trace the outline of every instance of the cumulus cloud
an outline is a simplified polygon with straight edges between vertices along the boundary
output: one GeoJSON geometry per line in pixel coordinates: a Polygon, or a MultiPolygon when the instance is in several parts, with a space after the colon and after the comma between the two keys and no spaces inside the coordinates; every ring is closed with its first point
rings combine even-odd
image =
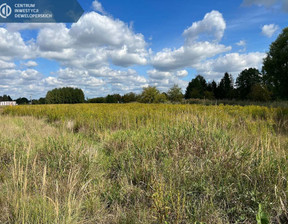
{"type": "Polygon", "coordinates": [[[24,63],[21,64],[27,67],[34,67],[38,66],[38,63],[34,61],[28,61],[24,63]]]}
{"type": "Polygon", "coordinates": [[[38,71],[31,69],[24,70],[20,70],[16,68],[9,68],[11,69],[6,69],[0,70],[1,87],[1,91],[0,95],[7,94],[8,94],[14,99],[25,96],[28,97],[31,95],[34,95],[39,96],[43,95],[43,91],[47,92],[47,88],[46,86],[42,86],[40,82],[42,81],[43,75],[38,71]]]}
{"type": "Polygon", "coordinates": [[[55,23],[9,23],[7,24],[6,25],[6,29],[10,32],[15,32],[23,30],[37,30],[45,28],[53,28],[55,25],[55,23]]]}
{"type": "Polygon", "coordinates": [[[117,47],[121,47],[125,44],[129,50],[133,51],[145,48],[146,44],[143,34],[135,34],[128,25],[121,21],[116,19],[116,20],[104,15],[101,15],[95,12],[91,12],[86,14],[80,18],[78,22],[72,25],[70,32],[70,35],[74,38],[77,44],[88,46],[107,45],[117,47]]]}
{"type": "Polygon", "coordinates": [[[158,90],[165,91],[166,91],[174,85],[176,84],[180,86],[183,90],[184,89],[187,87],[188,82],[181,79],[182,78],[188,75],[188,71],[186,70],[181,70],[173,72],[157,71],[159,70],[154,69],[152,70],[147,71],[147,73],[149,76],[149,85],[154,86],[155,86],[160,89],[158,90]]]}
{"type": "Polygon", "coordinates": [[[92,93],[94,90],[94,96],[100,95],[103,96],[113,93],[124,93],[133,91],[136,92],[140,91],[143,87],[147,85],[148,81],[145,77],[139,75],[136,71],[132,69],[122,70],[115,70],[108,67],[102,67],[98,69],[90,69],[86,70],[74,68],[67,68],[63,69],[61,68],[56,72],[52,74],[55,75],[44,79],[43,85],[49,85],[51,89],[53,85],[54,88],[64,84],[67,86],[81,86],[85,93],[92,93]]]}
{"type": "Polygon", "coordinates": [[[0,60],[0,68],[1,70],[6,69],[11,69],[16,67],[15,63],[11,62],[7,62],[2,60],[0,60]]]}
{"type": "Polygon", "coordinates": [[[186,70],[181,70],[176,72],[176,76],[180,78],[186,77],[188,75],[188,71],[186,70]]]}
{"type": "Polygon", "coordinates": [[[229,72],[230,73],[235,77],[242,71],[245,69],[250,68],[254,68],[261,69],[263,60],[266,56],[266,54],[264,53],[258,52],[254,52],[252,53],[243,54],[235,53],[230,53],[223,56],[221,56],[215,59],[208,60],[204,62],[198,64],[194,67],[197,69],[197,72],[203,75],[208,79],[211,80],[213,79],[218,80],[222,77],[225,72],[229,72]]]}
{"type": "Polygon", "coordinates": [[[245,40],[241,40],[235,44],[238,46],[243,48],[242,49],[238,51],[241,52],[245,52],[246,50],[246,41],[245,40]]]}
{"type": "Polygon", "coordinates": [[[216,44],[208,42],[196,42],[188,46],[183,46],[178,49],[174,50],[170,49],[165,49],[155,55],[152,59],[152,63],[155,68],[159,70],[166,71],[175,70],[187,67],[191,67],[197,63],[207,58],[212,57],[218,54],[231,50],[231,47],[227,47],[223,45],[216,44]]]}
{"type": "Polygon", "coordinates": [[[114,51],[109,52],[109,54],[111,58],[113,63],[120,66],[127,67],[133,65],[133,64],[144,65],[147,63],[147,59],[146,58],[147,54],[146,51],[134,52],[129,52],[128,48],[125,44],[121,49],[117,50],[112,50],[114,51]]]}
{"type": "Polygon", "coordinates": [[[37,70],[32,69],[28,69],[26,70],[21,72],[21,73],[20,77],[25,80],[27,81],[28,80],[32,81],[31,80],[35,81],[36,80],[40,80],[42,78],[42,74],[37,71],[37,70]]]}
{"type": "Polygon", "coordinates": [[[92,6],[94,10],[103,14],[105,14],[106,13],[103,7],[102,6],[102,5],[99,1],[95,0],[94,0],[92,4],[92,6]]]}
{"type": "Polygon", "coordinates": [[[274,33],[278,31],[280,29],[278,25],[272,24],[268,24],[270,25],[264,25],[262,28],[262,34],[270,38],[271,37],[272,37],[274,33]]]}
{"type": "Polygon", "coordinates": [[[34,53],[33,54],[32,46],[26,45],[19,32],[10,32],[6,29],[4,28],[0,28],[0,59],[5,60],[9,60],[17,58],[22,58],[24,59],[33,57],[34,53]]]}
{"type": "Polygon", "coordinates": [[[152,64],[157,70],[166,71],[170,71],[180,69],[187,67],[192,67],[197,63],[221,53],[232,50],[230,46],[225,46],[218,43],[223,36],[226,26],[226,24],[223,18],[221,13],[217,11],[212,11],[204,16],[203,20],[193,23],[192,26],[187,29],[182,33],[185,39],[185,44],[181,47],[177,49],[173,49],[167,48],[157,53],[153,56],[151,60],[152,64]],[[208,37],[206,36],[212,37],[212,41],[197,41],[204,36],[208,37]]]}
{"type": "Polygon", "coordinates": [[[1,69],[0,71],[0,75],[1,83],[2,85],[9,84],[10,81],[15,79],[15,80],[19,79],[19,71],[13,68],[11,69],[6,68],[8,69],[1,69]]]}
{"type": "Polygon", "coordinates": [[[70,29],[66,28],[65,24],[56,24],[52,27],[46,27],[40,30],[37,37],[37,44],[41,51],[48,52],[46,51],[60,52],[64,49],[70,48],[73,41],[69,34],[68,35],[69,30],[70,29]]]}
{"type": "Polygon", "coordinates": [[[57,74],[58,80],[60,83],[64,83],[67,85],[68,85],[72,86],[76,84],[81,86],[84,87],[97,87],[105,84],[105,83],[102,79],[93,77],[94,76],[89,75],[88,71],[68,68],[62,69],[62,68],[55,74],[57,74]]]}
{"type": "Polygon", "coordinates": [[[193,42],[199,38],[200,37],[212,37],[214,40],[219,41],[221,40],[224,34],[224,32],[226,28],[226,23],[221,13],[213,10],[209,13],[206,14],[203,20],[196,22],[193,23],[192,26],[185,30],[183,34],[186,39],[187,42],[193,42]]]}
{"type": "Polygon", "coordinates": [[[53,27],[45,27],[39,31],[36,41],[40,55],[47,58],[58,60],[62,65],[72,67],[85,68],[94,66],[97,67],[107,65],[110,61],[116,65],[126,67],[134,65],[143,65],[147,63],[148,53],[146,47],[146,43],[142,34],[136,34],[128,25],[121,21],[95,12],[91,12],[82,16],[77,23],[73,24],[70,29],[64,24],[57,24],[53,27]]]}

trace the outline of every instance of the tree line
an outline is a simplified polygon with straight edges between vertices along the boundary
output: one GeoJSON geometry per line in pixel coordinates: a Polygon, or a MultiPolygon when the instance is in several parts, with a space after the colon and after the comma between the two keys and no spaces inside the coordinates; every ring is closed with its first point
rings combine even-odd
{"type": "Polygon", "coordinates": [[[273,94],[264,83],[263,75],[255,68],[250,68],[242,71],[239,75],[235,83],[231,75],[226,72],[218,84],[214,81],[208,83],[203,76],[199,75],[190,81],[184,94],[179,86],[175,85],[166,92],[160,92],[156,87],[150,86],[143,88],[142,94],[129,93],[122,96],[118,94],[109,95],[105,97],[101,97],[90,99],[89,98],[88,103],[127,103],[131,102],[152,103],[163,103],[168,101],[173,102],[183,102],[184,100],[195,99],[206,99],[213,100],[217,99],[238,100],[265,101],[271,100],[273,98],[273,94]]]}
{"type": "MultiPolygon", "coordinates": [[[[48,91],[45,98],[41,98],[37,100],[35,99],[30,101],[26,98],[25,97],[21,97],[15,100],[18,105],[33,104],[69,104],[84,103],[85,99],[84,94],[82,90],[78,88],[66,87],[62,88],[56,88],[50,91],[48,91]]],[[[9,96],[5,95],[4,96],[0,96],[0,101],[12,101],[12,98],[8,95],[9,96]]]]}

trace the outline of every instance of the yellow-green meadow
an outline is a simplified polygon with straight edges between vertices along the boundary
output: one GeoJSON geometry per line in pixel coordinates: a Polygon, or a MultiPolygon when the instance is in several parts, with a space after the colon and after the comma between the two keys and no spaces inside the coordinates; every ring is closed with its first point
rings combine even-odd
{"type": "Polygon", "coordinates": [[[266,218],[271,222],[279,223],[287,217],[288,177],[288,109],[253,106],[223,106],[148,104],[96,104],[25,106],[5,107],[0,118],[0,158],[1,162],[0,181],[0,223],[198,223],[256,223],[256,215],[266,218]]]}

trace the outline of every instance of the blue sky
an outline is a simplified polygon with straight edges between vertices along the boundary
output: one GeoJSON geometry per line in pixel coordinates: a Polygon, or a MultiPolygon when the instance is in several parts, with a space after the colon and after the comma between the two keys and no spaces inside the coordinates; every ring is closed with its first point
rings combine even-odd
{"type": "Polygon", "coordinates": [[[184,92],[189,81],[198,74],[202,75],[208,80],[219,80],[227,72],[231,73],[235,79],[240,72],[246,68],[253,67],[261,69],[263,60],[270,45],[287,25],[288,11],[288,2],[284,0],[246,0],[220,1],[204,0],[200,1],[182,0],[170,0],[162,1],[156,0],[118,1],[114,0],[96,1],[79,0],[85,12],[76,24],[1,24],[0,29],[0,95],[8,94],[14,99],[19,97],[36,98],[45,96],[47,91],[55,88],[67,86],[82,88],[86,96],[90,98],[115,93],[125,94],[132,91],[139,93],[146,85],[155,86],[162,91],[166,91],[175,84],[181,86],[184,92]]]}

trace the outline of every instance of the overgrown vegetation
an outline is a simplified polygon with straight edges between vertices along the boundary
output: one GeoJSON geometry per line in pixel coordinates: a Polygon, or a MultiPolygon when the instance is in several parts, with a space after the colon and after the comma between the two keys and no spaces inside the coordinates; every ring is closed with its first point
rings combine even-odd
{"type": "Polygon", "coordinates": [[[264,220],[276,223],[283,223],[287,220],[288,172],[288,140],[287,136],[288,126],[288,108],[271,108],[256,106],[228,106],[131,104],[119,105],[99,105],[83,104],[81,105],[59,105],[6,107],[0,119],[0,158],[3,165],[0,175],[0,223],[196,223],[255,223],[264,220]],[[43,119],[49,121],[53,126],[44,123],[43,119]],[[16,117],[26,115],[33,117],[16,117]]]}

